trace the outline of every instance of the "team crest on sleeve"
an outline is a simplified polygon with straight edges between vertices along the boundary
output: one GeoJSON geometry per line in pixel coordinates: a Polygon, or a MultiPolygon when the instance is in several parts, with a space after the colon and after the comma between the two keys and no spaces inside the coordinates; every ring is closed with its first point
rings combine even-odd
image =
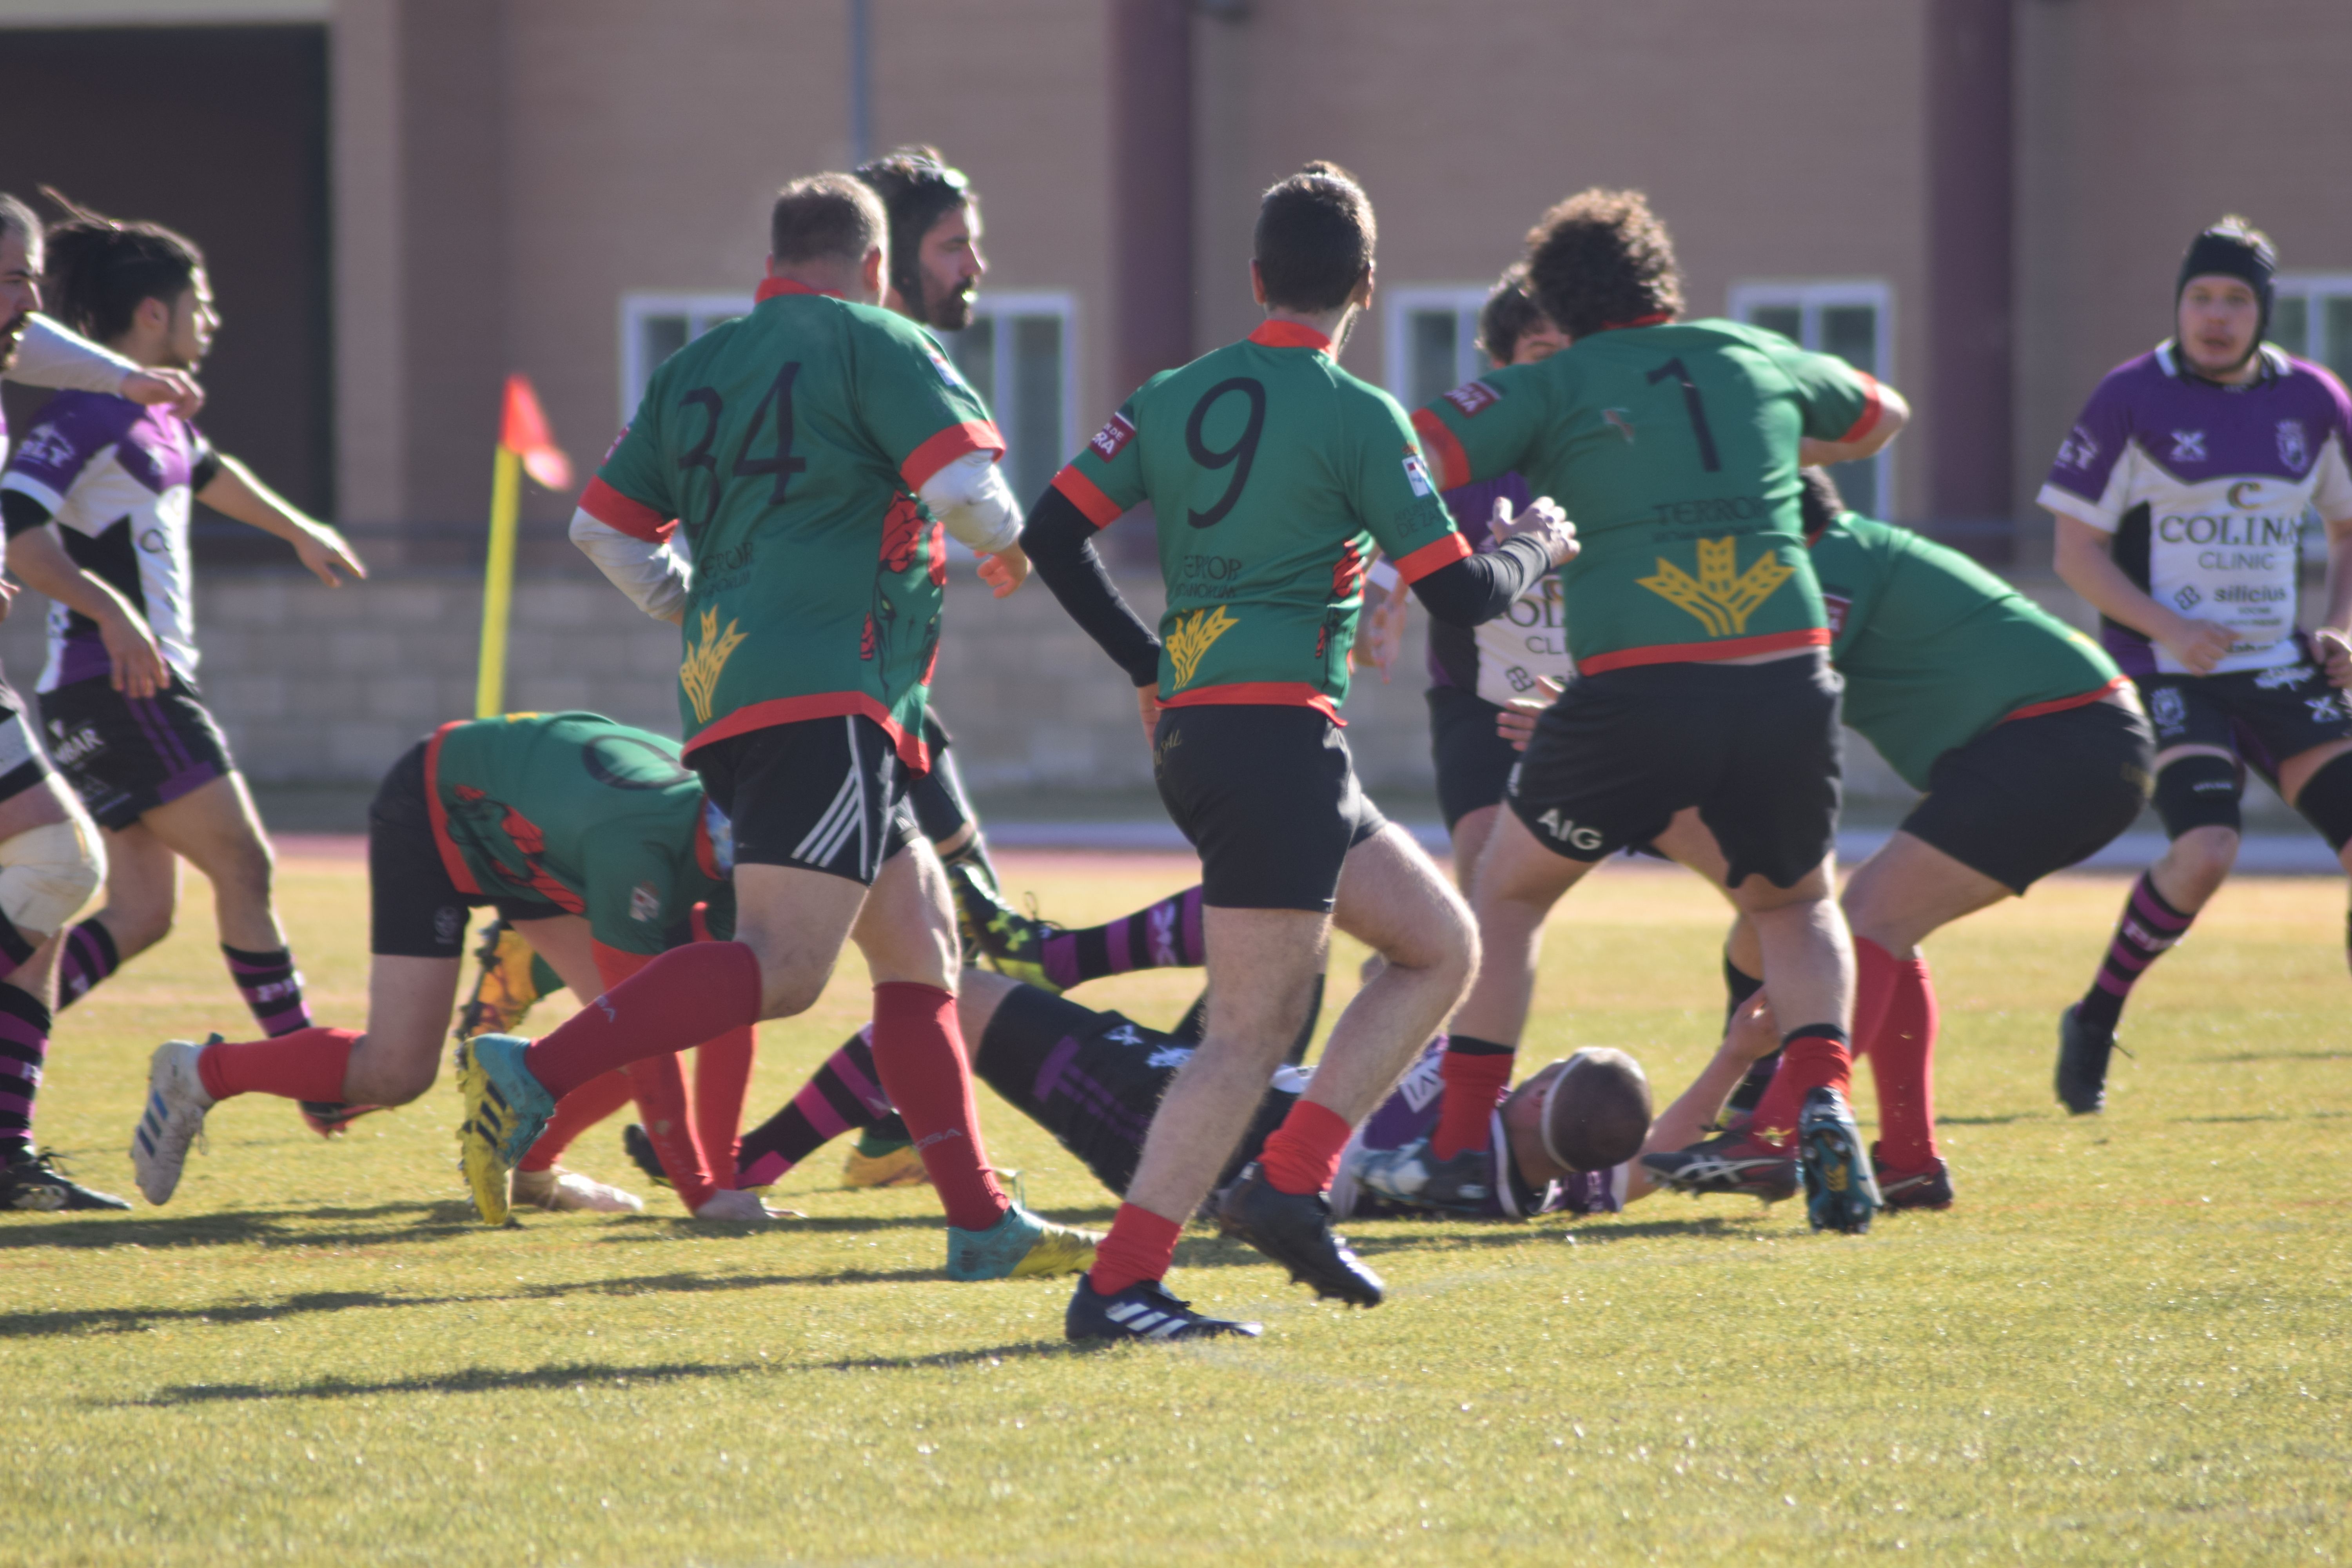
{"type": "Polygon", "coordinates": [[[661,901],[656,890],[650,882],[642,882],[631,890],[630,900],[631,916],[634,921],[643,923],[654,921],[661,912],[661,901]]]}
{"type": "Polygon", "coordinates": [[[2074,426],[2060,448],[2057,458],[2059,466],[2079,469],[2087,468],[2099,454],[2099,445],[2088,431],[2078,425],[2074,426]]]}
{"type": "Polygon", "coordinates": [[[1844,622],[1851,606],[1851,596],[1833,593],[1824,585],[1822,589],[1822,597],[1828,626],[1833,637],[1843,632],[1844,622]]]}
{"type": "Polygon", "coordinates": [[[25,463],[56,467],[68,462],[73,455],[72,446],[52,422],[39,425],[26,437],[18,449],[18,459],[25,463]]]}
{"type": "Polygon", "coordinates": [[[1434,488],[1423,459],[1418,453],[1409,453],[1402,458],[1402,466],[1409,483],[1415,496],[1426,498],[1434,494],[1434,488]]]}
{"type": "Polygon", "coordinates": [[[1443,395],[1444,400],[1453,405],[1464,417],[1474,417],[1500,400],[1501,394],[1490,384],[1478,378],[1458,385],[1443,395]]]}
{"type": "Polygon", "coordinates": [[[2277,449],[2282,462],[2292,473],[2299,475],[2309,466],[2310,458],[2304,425],[2300,420],[2288,419],[2278,421],[2276,428],[2277,449]]]}
{"type": "Polygon", "coordinates": [[[945,384],[951,388],[961,390],[969,390],[967,384],[955,366],[938,347],[927,345],[926,351],[929,358],[945,384]]]}
{"type": "Polygon", "coordinates": [[[625,424],[607,447],[600,463],[609,462],[629,434],[630,425],[625,424]]]}
{"type": "Polygon", "coordinates": [[[1114,460],[1136,434],[1136,427],[1124,414],[1115,412],[1108,422],[1091,439],[1088,445],[1097,457],[1106,461],[1114,460]]]}

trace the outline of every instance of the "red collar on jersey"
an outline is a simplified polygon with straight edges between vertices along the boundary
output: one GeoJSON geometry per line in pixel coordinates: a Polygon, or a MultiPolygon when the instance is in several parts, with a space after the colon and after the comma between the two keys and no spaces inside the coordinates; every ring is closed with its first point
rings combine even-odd
{"type": "Polygon", "coordinates": [[[1641,328],[1670,323],[1673,319],[1673,312],[1656,312],[1626,321],[1604,322],[1598,330],[1603,331],[1633,328],[1641,328]]]}
{"type": "Polygon", "coordinates": [[[1247,341],[1263,346],[1283,348],[1305,348],[1328,351],[1332,341],[1328,335],[1301,324],[1288,321],[1267,320],[1251,332],[1247,341]]]}
{"type": "Polygon", "coordinates": [[[823,295],[838,299],[845,297],[836,291],[817,289],[788,278],[772,275],[762,279],[755,293],[754,304],[780,295],[823,295]]]}

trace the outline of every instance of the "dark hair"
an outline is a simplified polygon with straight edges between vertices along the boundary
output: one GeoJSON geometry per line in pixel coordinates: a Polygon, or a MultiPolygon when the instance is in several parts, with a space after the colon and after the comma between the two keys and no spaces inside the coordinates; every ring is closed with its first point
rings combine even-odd
{"type": "Polygon", "coordinates": [[[919,255],[923,239],[942,217],[977,200],[965,174],[947,164],[937,149],[924,144],[905,145],[858,167],[854,174],[880,197],[887,215],[890,283],[910,304],[923,300],[919,255]]]}
{"type": "Polygon", "coordinates": [[[1561,1080],[1548,1099],[1543,1137],[1547,1152],[1558,1162],[1576,1171],[1604,1171],[1633,1159],[1646,1138],[1652,1119],[1652,1101],[1648,1082],[1634,1059],[1621,1050],[1597,1047],[1578,1052],[1561,1068],[1561,1080]]]}
{"type": "Polygon", "coordinates": [[[1807,467],[1800,470],[1800,506],[1803,532],[1810,539],[1833,525],[1841,515],[1849,510],[1833,479],[1821,467],[1807,467]]]}
{"type": "Polygon", "coordinates": [[[1372,265],[1378,230],[1370,202],[1352,175],[1336,164],[1318,160],[1265,191],[1254,231],[1254,255],[1269,305],[1313,315],[1340,309],[1372,265]]]}
{"type": "Polygon", "coordinates": [[[15,232],[26,246],[28,255],[40,245],[43,237],[43,227],[31,209],[18,198],[5,192],[0,192],[0,232],[15,232]]]}
{"type": "Polygon", "coordinates": [[[202,250],[184,236],[154,223],[117,221],[75,203],[46,185],[41,193],[67,212],[66,219],[50,226],[46,237],[47,275],[54,313],[68,327],[95,342],[109,342],[130,329],[141,302],[153,298],[173,307],[205,265],[202,250]]]}
{"type": "Polygon", "coordinates": [[[1570,197],[1549,209],[1527,236],[1529,291],[1544,312],[1573,339],[1655,315],[1675,315],[1683,309],[1681,278],[1668,234],[1641,192],[1592,189],[1570,197]]]}
{"type": "Polygon", "coordinates": [[[1521,337],[1549,321],[1527,290],[1527,266],[1522,260],[1507,268],[1491,290],[1478,319],[1477,339],[1479,347],[1497,367],[1511,364],[1521,337]]]}
{"type": "Polygon", "coordinates": [[[853,174],[828,173],[796,179],[782,188],[771,210],[771,254],[777,262],[786,264],[828,260],[861,261],[868,251],[884,242],[887,220],[881,200],[870,187],[853,174]]]}

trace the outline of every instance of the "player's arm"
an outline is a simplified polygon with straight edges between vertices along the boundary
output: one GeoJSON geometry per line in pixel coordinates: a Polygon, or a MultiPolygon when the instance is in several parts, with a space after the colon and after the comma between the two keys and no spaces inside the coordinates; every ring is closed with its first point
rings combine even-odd
{"type": "MultiPolygon", "coordinates": [[[[1760,995],[1739,1012],[1715,1055],[1678,1099],[1654,1119],[1640,1152],[1643,1154],[1683,1149],[1699,1141],[1717,1121],[1726,1103],[1753,1064],[1779,1046],[1778,1031],[1768,1000],[1760,995]]],[[[1628,1204],[1656,1190],[1638,1155],[1627,1165],[1628,1178],[1624,1200],[1628,1204]]]]}
{"type": "Polygon", "coordinates": [[[1032,510],[1020,541],[1028,559],[1056,600],[1139,689],[1157,687],[1160,649],[1159,639],[1125,600],[1111,579],[1093,542],[1099,525],[1070,498],[1059,477],[1032,510]]]}
{"type": "Polygon", "coordinates": [[[1891,442],[1908,420],[1908,404],[1895,390],[1835,355],[1803,351],[1773,333],[1757,331],[1749,337],[1750,345],[1763,353],[1791,383],[1802,417],[1799,453],[1800,466],[1825,466],[1872,458],[1891,442]]]}
{"type": "Polygon", "coordinates": [[[1021,510],[1001,473],[998,452],[982,450],[966,453],[925,479],[918,495],[951,536],[985,559],[980,573],[1001,598],[1015,591],[1026,578],[1031,566],[1021,544],[1024,523],[1021,510]]]}
{"type": "Polygon", "coordinates": [[[116,395],[142,405],[168,404],[182,418],[193,418],[202,406],[205,394],[191,375],[181,370],[143,367],[36,312],[27,319],[16,353],[5,370],[6,378],[27,384],[116,395]]]}
{"type": "Polygon", "coordinates": [[[341,586],[341,571],[363,579],[367,574],[363,564],[335,528],[310,518],[269,488],[238,459],[226,454],[207,452],[200,461],[194,486],[196,499],[229,517],[291,543],[302,563],[330,586],[341,586]]]}
{"type": "Polygon", "coordinates": [[[12,488],[0,490],[0,516],[7,539],[7,564],[26,584],[95,623],[110,658],[112,688],[134,699],[150,698],[169,684],[171,676],[155,637],[141,614],[111,585],[78,566],[67,552],[47,506],[25,491],[12,488]]]}
{"type": "Polygon", "coordinates": [[[2145,634],[2171,652],[2188,669],[2198,674],[2208,674],[2234,644],[2234,633],[2219,624],[2183,616],[2157,602],[2133,582],[2113,558],[2114,534],[2097,524],[2064,511],[2055,511],[2053,565],[2058,576],[2105,617],[2145,634]]]}
{"type": "Polygon", "coordinates": [[[665,522],[655,537],[646,538],[609,524],[588,509],[584,500],[570,523],[569,538],[608,580],[648,616],[673,625],[681,624],[692,581],[691,566],[669,542],[675,522],[665,522]]]}
{"type": "Polygon", "coordinates": [[[1806,467],[1825,466],[1870,458],[1889,444],[1908,422],[1908,403],[1893,388],[1866,376],[1875,395],[1875,413],[1864,428],[1850,438],[1824,439],[1807,435],[1800,442],[1800,464],[1806,467]]]}
{"type": "Polygon", "coordinates": [[[2352,515],[2326,523],[2328,549],[2323,619],[2314,634],[2314,642],[2332,686],[2352,689],[2352,515]]]}
{"type": "Polygon", "coordinates": [[[1498,505],[1493,529],[1496,550],[1474,553],[1436,492],[1466,481],[1454,477],[1455,470],[1501,471],[1516,462],[1539,419],[1539,387],[1498,371],[1494,379],[1471,383],[1409,419],[1386,395],[1375,395],[1351,420],[1353,506],[1413,595],[1435,619],[1467,628],[1496,617],[1578,550],[1573,529],[1550,498],[1540,498],[1516,520],[1498,505]],[[1457,401],[1474,390],[1483,401],[1470,416],[1462,416],[1457,401]],[[1459,434],[1433,409],[1444,409],[1467,437],[1459,434]]]}

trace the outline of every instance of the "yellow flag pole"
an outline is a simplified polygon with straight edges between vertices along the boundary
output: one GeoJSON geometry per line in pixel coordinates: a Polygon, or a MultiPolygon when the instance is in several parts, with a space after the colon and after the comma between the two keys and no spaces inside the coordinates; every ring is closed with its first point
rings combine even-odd
{"type": "Polygon", "coordinates": [[[503,714],[507,646],[517,539],[520,480],[520,454],[501,444],[496,456],[476,706],[478,719],[503,714]]]}

